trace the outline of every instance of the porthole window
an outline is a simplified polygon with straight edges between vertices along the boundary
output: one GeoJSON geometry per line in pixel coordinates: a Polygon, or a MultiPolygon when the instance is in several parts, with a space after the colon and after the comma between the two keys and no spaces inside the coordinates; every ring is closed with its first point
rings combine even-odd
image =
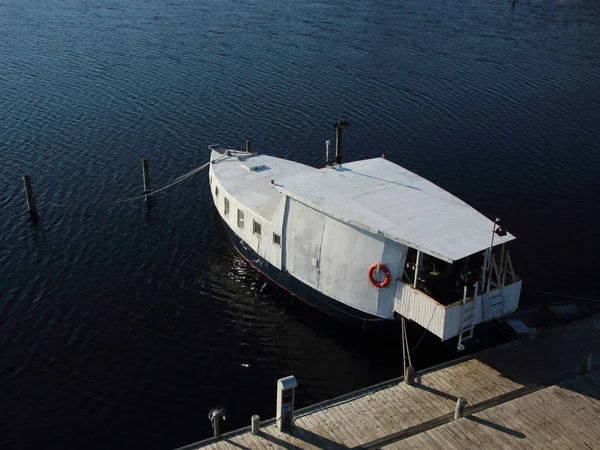
{"type": "Polygon", "coordinates": [[[244,213],[240,210],[238,208],[237,213],[237,224],[239,228],[243,228],[244,226],[244,213]]]}
{"type": "Polygon", "coordinates": [[[215,194],[218,199],[219,196],[219,190],[217,186],[215,189],[215,194]]]}
{"type": "Polygon", "coordinates": [[[278,246],[281,246],[281,236],[275,233],[273,233],[273,243],[278,246]]]}
{"type": "Polygon", "coordinates": [[[258,236],[260,237],[261,235],[261,224],[255,221],[253,221],[253,233],[258,236]]]}
{"type": "Polygon", "coordinates": [[[224,197],[224,215],[228,217],[229,215],[230,207],[230,203],[228,199],[229,198],[224,197]]]}

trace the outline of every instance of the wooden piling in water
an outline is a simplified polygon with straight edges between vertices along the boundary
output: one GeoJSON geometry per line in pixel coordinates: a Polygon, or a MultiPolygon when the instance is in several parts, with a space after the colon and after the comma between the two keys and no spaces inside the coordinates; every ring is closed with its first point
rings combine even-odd
{"type": "Polygon", "coordinates": [[[592,353],[587,353],[584,358],[581,368],[581,373],[582,375],[587,373],[591,371],[592,361],[592,353]]]}
{"type": "Polygon", "coordinates": [[[150,179],[149,166],[148,158],[142,158],[143,178],[144,195],[149,195],[151,191],[150,183],[150,179]]]}
{"type": "Polygon", "coordinates": [[[27,206],[29,214],[33,216],[36,212],[35,198],[33,192],[30,175],[25,174],[23,177],[26,195],[27,206]]]}

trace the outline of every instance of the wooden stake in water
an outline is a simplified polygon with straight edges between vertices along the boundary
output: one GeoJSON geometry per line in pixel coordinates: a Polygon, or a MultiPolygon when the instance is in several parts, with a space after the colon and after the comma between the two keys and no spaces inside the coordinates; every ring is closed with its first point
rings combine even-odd
{"type": "Polygon", "coordinates": [[[581,374],[585,374],[591,371],[592,363],[592,353],[587,353],[584,358],[581,369],[581,374]]]}
{"type": "MultiPolygon", "coordinates": [[[[150,178],[149,167],[148,158],[142,158],[143,177],[144,193],[146,195],[150,194],[151,190],[150,183],[150,178]]],[[[148,200],[148,197],[146,197],[146,200],[148,200]]]]}
{"type": "Polygon", "coordinates": [[[23,177],[26,195],[27,205],[29,214],[33,216],[36,212],[35,200],[32,188],[31,180],[30,176],[26,174],[23,177]]]}

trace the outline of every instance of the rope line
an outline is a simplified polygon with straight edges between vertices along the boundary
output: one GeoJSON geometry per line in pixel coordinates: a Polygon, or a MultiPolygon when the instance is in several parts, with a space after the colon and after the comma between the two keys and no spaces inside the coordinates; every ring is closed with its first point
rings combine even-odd
{"type": "Polygon", "coordinates": [[[404,341],[406,346],[407,354],[409,365],[411,367],[413,367],[411,359],[411,351],[409,350],[409,346],[407,332],[406,326],[404,326],[403,329],[404,337],[404,341]]]}
{"type": "MultiPolygon", "coordinates": [[[[52,206],[59,207],[76,207],[99,206],[103,206],[114,205],[133,201],[147,198],[165,190],[189,178],[204,169],[213,162],[217,162],[228,155],[224,155],[213,161],[210,161],[176,178],[166,185],[149,193],[118,200],[106,202],[75,203],[48,203],[52,206]]],[[[47,202],[40,202],[41,205],[47,202]]]]}
{"type": "Polygon", "coordinates": [[[589,298],[585,297],[574,296],[566,294],[555,293],[551,292],[528,288],[526,289],[529,291],[531,291],[548,295],[558,296],[559,297],[570,298],[580,300],[588,301],[592,302],[596,302],[600,301],[600,299],[589,298]]]}
{"type": "Polygon", "coordinates": [[[405,329],[405,318],[403,317],[401,318],[402,330],[402,344],[403,364],[403,373],[405,376],[406,372],[406,352],[405,337],[404,333],[405,329]]]}
{"type": "Polygon", "coordinates": [[[420,339],[417,343],[412,349],[411,352],[414,352],[419,345],[422,341],[427,333],[430,325],[432,321],[436,311],[436,308],[433,308],[432,314],[428,324],[424,331],[424,332],[420,339]]]}

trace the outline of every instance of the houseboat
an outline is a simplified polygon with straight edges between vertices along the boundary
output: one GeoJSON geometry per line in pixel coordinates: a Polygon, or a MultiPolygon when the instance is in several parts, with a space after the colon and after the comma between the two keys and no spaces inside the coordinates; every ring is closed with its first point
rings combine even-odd
{"type": "Polygon", "coordinates": [[[498,220],[492,221],[456,197],[422,177],[382,157],[342,163],[342,131],[347,122],[337,122],[334,126],[336,135],[335,156],[320,169],[284,159],[252,152],[248,144],[245,150],[237,150],[211,145],[209,180],[214,203],[237,250],[257,270],[293,295],[328,314],[367,329],[385,328],[401,317],[414,321],[444,341],[458,336],[458,345],[471,338],[476,324],[499,318],[515,311],[518,305],[522,281],[515,275],[507,244],[515,238],[500,227],[498,220]]]}

